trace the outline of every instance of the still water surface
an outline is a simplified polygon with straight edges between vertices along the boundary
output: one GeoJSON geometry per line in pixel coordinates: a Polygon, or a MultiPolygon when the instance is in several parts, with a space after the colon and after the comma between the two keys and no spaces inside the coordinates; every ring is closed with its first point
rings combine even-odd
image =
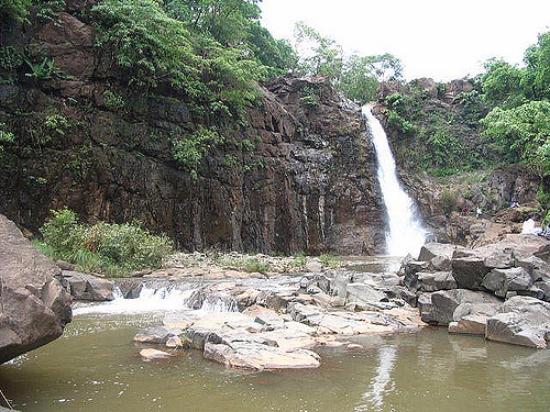
{"type": "Polygon", "coordinates": [[[64,337],[13,362],[0,368],[0,386],[21,411],[135,412],[148,411],[243,411],[447,411],[550,411],[550,352],[486,342],[479,338],[447,335],[444,329],[427,329],[417,334],[362,338],[357,341],[365,346],[363,350],[325,349],[321,351],[322,365],[319,369],[254,373],[230,370],[203,359],[198,351],[182,351],[180,355],[168,361],[145,364],[139,357],[139,348],[130,341],[139,328],[154,321],[154,315],[127,316],[103,315],[79,315],[68,328],[64,337]]]}

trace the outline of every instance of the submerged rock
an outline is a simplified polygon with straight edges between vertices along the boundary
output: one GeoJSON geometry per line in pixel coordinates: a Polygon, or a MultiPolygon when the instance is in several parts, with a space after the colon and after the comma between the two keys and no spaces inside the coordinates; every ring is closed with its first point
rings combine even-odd
{"type": "Polygon", "coordinates": [[[172,357],[173,357],[173,355],[156,349],[148,348],[140,351],[140,355],[143,359],[147,361],[165,359],[172,357]]]}
{"type": "Polygon", "coordinates": [[[158,327],[151,327],[139,332],[135,336],[133,340],[138,343],[157,344],[166,344],[170,338],[177,337],[182,333],[182,330],[170,328],[160,326],[158,327]]]}
{"type": "Polygon", "coordinates": [[[70,296],[58,280],[61,270],[42,254],[38,252],[22,234],[15,224],[0,214],[0,364],[15,357],[52,341],[62,335],[65,325],[72,320],[72,312],[70,306],[71,300],[70,296]]]}

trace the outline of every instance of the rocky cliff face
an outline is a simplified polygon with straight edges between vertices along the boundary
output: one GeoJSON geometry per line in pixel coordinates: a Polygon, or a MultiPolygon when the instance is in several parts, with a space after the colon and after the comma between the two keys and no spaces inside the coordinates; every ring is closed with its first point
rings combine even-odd
{"type": "Polygon", "coordinates": [[[57,278],[61,271],[44,256],[37,252],[28,240],[24,238],[20,231],[13,222],[0,215],[0,364],[15,357],[45,344],[61,336],[65,326],[71,319],[70,297],[57,278]]]}
{"type": "Polygon", "coordinates": [[[210,150],[195,180],[173,160],[171,153],[172,136],[191,132],[195,127],[186,102],[168,91],[146,96],[135,90],[119,90],[126,98],[125,110],[116,110],[105,100],[106,90],[117,90],[117,74],[109,71],[94,44],[94,29],[79,19],[78,5],[68,2],[67,11],[60,14],[57,21],[38,26],[24,36],[31,48],[51,58],[66,77],[58,80],[30,81],[22,77],[0,87],[0,122],[6,123],[16,136],[15,143],[7,146],[0,168],[0,211],[18,223],[34,231],[44,222],[50,210],[66,206],[76,211],[84,222],[102,220],[116,222],[139,220],[152,230],[164,232],[176,240],[178,247],[192,250],[210,248],[289,253],[300,251],[312,253],[328,250],[346,254],[377,253],[384,248],[383,212],[375,176],[375,159],[372,146],[365,131],[359,107],[345,100],[321,79],[281,78],[263,87],[257,105],[248,111],[245,125],[232,132],[228,144],[210,150]],[[245,148],[236,143],[244,140],[254,143],[245,148]],[[303,96],[314,96],[314,105],[303,96]]]}

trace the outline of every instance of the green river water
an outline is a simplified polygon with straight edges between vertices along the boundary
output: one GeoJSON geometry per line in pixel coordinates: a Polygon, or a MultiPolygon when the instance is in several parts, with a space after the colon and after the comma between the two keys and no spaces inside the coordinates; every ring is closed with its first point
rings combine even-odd
{"type": "Polygon", "coordinates": [[[0,368],[0,387],[13,402],[16,409],[35,412],[62,411],[136,412],[147,411],[437,411],[550,411],[550,351],[537,351],[516,346],[487,342],[480,338],[448,335],[444,329],[429,328],[417,334],[366,337],[356,340],[364,346],[363,350],[321,349],[322,366],[317,369],[253,373],[231,370],[206,360],[196,351],[181,351],[178,356],[168,361],[145,363],[139,358],[139,348],[132,343],[132,337],[139,328],[159,319],[153,315],[125,316],[104,314],[77,316],[62,338],[0,368]]]}

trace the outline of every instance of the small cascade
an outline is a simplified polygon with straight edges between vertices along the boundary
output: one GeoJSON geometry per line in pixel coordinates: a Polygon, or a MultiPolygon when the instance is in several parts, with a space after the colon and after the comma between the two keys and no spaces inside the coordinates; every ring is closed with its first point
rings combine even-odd
{"type": "Polygon", "coordinates": [[[410,253],[414,257],[418,256],[420,249],[425,242],[428,234],[417,217],[416,207],[413,201],[403,189],[398,179],[395,161],[385,132],[381,124],[372,113],[370,106],[363,106],[363,113],[371,133],[376,152],[377,162],[377,174],[387,214],[389,230],[386,234],[386,246],[388,254],[394,256],[404,256],[410,253]]]}
{"type": "Polygon", "coordinates": [[[537,234],[540,232],[540,228],[536,228],[536,223],[533,219],[529,219],[523,223],[522,230],[521,234],[537,234]]]}
{"type": "Polygon", "coordinates": [[[188,310],[198,310],[206,312],[231,312],[238,311],[238,306],[232,298],[219,293],[205,293],[199,285],[191,283],[168,284],[160,282],[153,282],[144,285],[137,299],[125,299],[120,289],[116,286],[113,292],[115,299],[109,302],[86,304],[78,303],[73,309],[73,315],[94,314],[134,314],[154,312],[162,312],[188,310]]]}

